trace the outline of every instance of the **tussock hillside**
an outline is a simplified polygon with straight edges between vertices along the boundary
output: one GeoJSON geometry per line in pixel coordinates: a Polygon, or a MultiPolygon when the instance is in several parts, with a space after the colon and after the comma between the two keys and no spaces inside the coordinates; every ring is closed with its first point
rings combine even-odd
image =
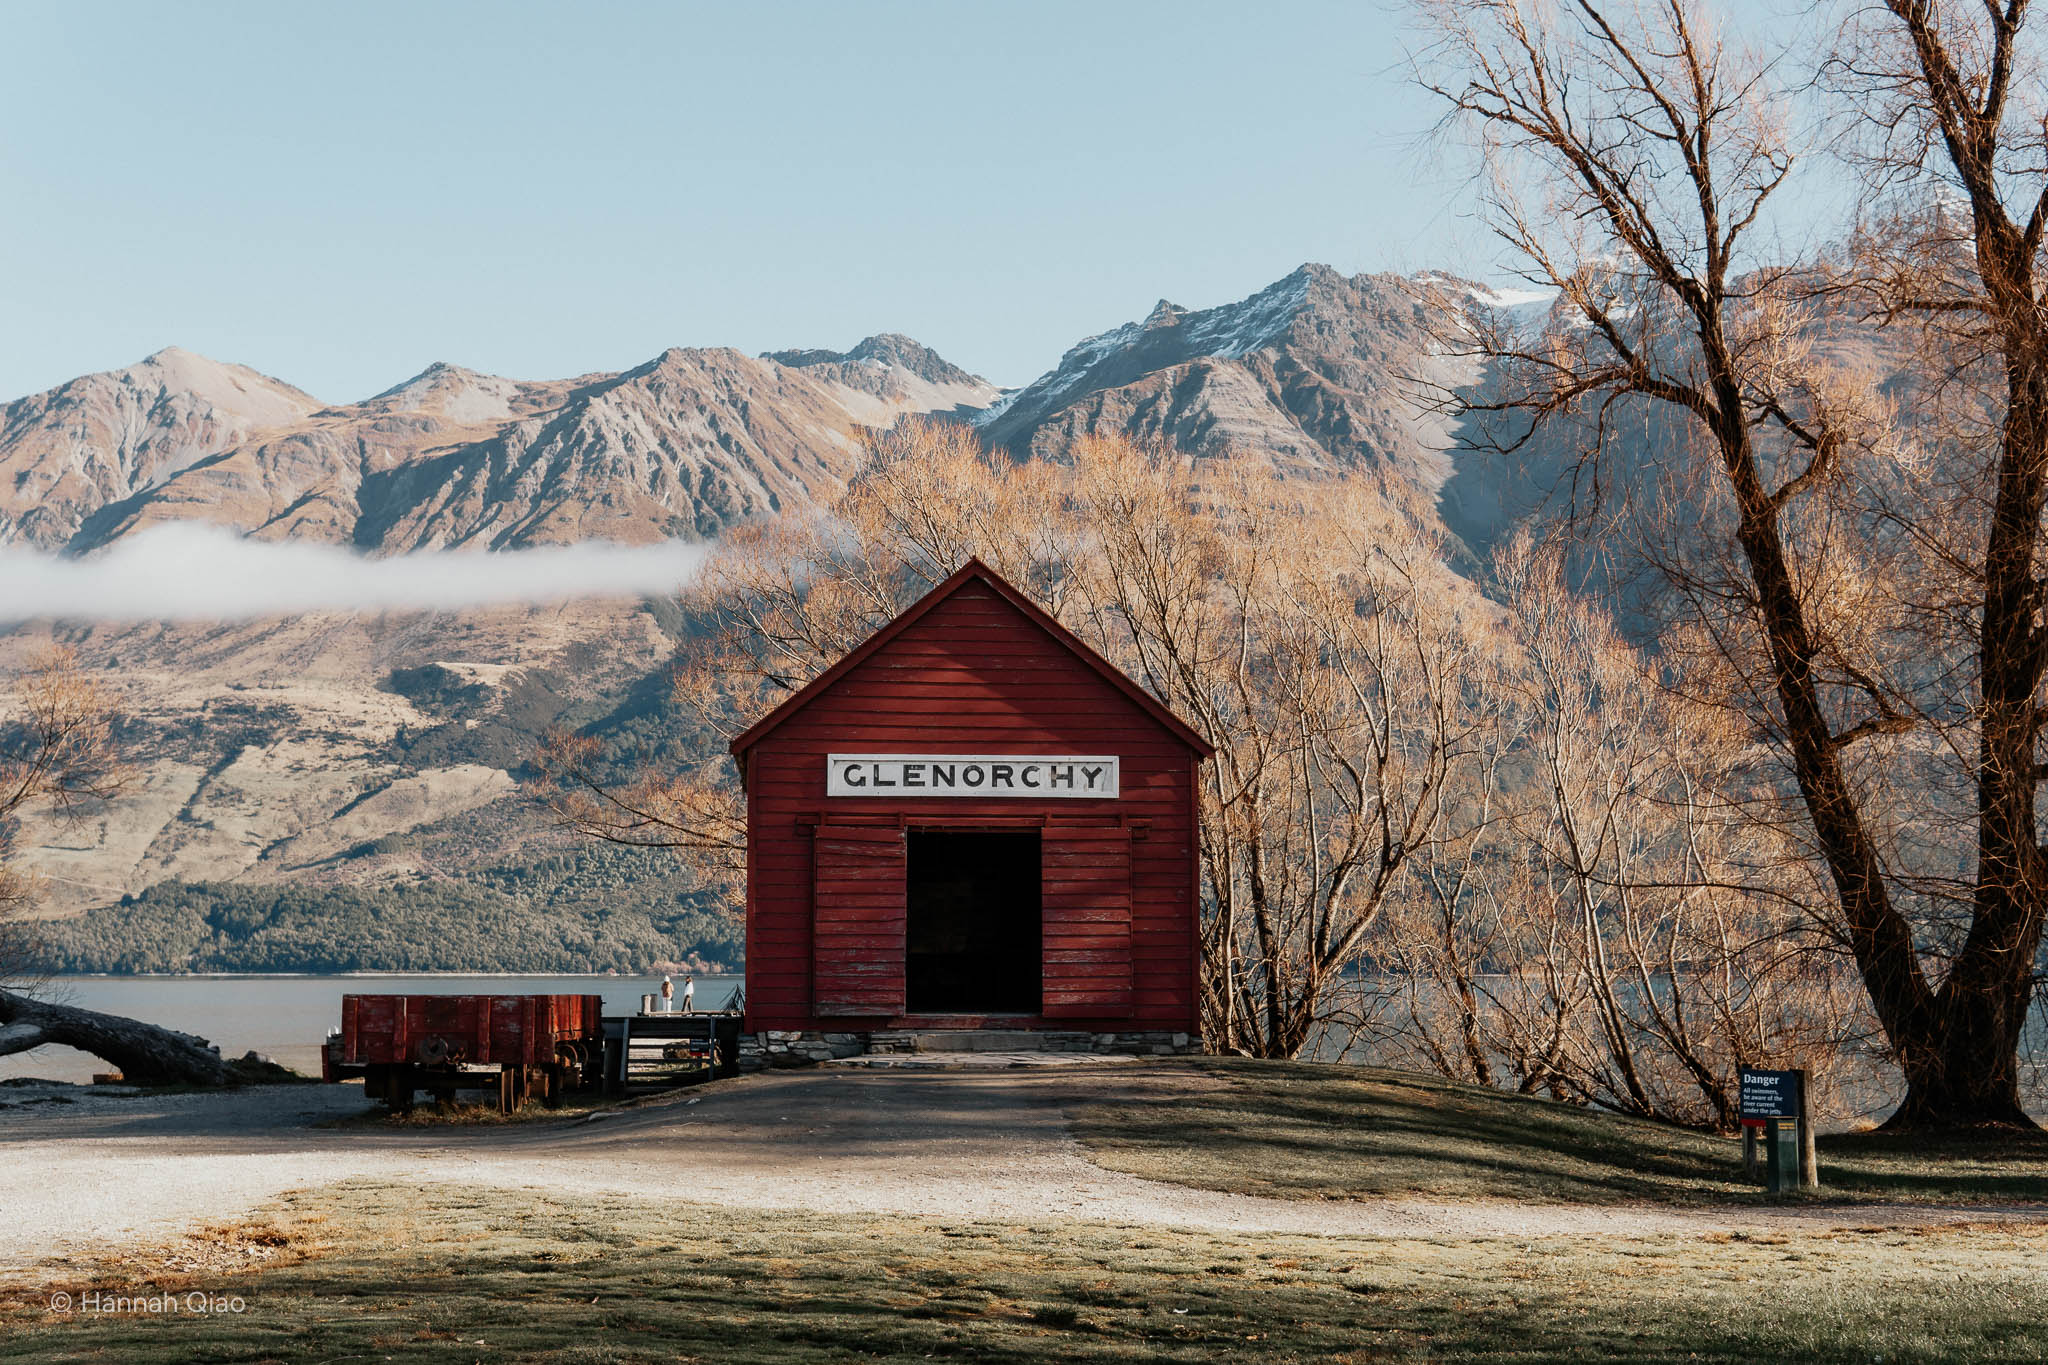
{"type": "Polygon", "coordinates": [[[107,670],[125,704],[122,744],[139,777],[132,790],[82,828],[32,829],[33,865],[48,879],[47,912],[68,914],[168,880],[333,883],[448,873],[560,844],[559,837],[516,791],[516,779],[547,724],[600,722],[664,663],[672,643],[641,604],[583,602],[558,607],[364,617],[322,615],[211,626],[22,627],[0,640],[0,666],[12,671],[53,639],[73,646],[87,665],[107,670]],[[398,851],[365,858],[360,849],[403,835],[398,851]]]}

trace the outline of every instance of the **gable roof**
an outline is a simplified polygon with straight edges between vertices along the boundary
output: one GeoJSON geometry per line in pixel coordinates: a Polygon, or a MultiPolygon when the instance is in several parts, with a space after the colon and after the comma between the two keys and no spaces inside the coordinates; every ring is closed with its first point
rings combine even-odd
{"type": "Polygon", "coordinates": [[[971,558],[957,571],[732,740],[729,750],[740,756],[819,695],[969,583],[980,582],[1021,612],[1028,620],[1149,715],[1156,722],[1205,759],[1214,752],[1213,746],[1169,709],[979,559],[971,558]]]}

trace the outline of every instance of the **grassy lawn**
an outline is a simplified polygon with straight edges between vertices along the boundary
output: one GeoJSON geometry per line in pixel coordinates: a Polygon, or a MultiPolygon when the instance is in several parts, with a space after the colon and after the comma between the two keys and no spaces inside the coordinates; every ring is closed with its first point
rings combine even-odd
{"type": "Polygon", "coordinates": [[[618,1198],[561,1199],[525,1191],[359,1184],[290,1196],[257,1218],[175,1246],[90,1265],[49,1265],[0,1288],[0,1361],[65,1362],[421,1360],[805,1362],[947,1358],[982,1361],[1484,1361],[1587,1360],[1985,1362],[2048,1358],[2048,1255],[2037,1229],[1986,1224],[1937,1230],[1566,1240],[1371,1240],[1184,1232],[1081,1224],[1032,1227],[889,1218],[758,1213],[618,1198]],[[132,1296],[195,1290],[242,1299],[244,1312],[53,1315],[47,1296],[95,1287],[132,1296]]]}
{"type": "MultiPolygon", "coordinates": [[[[1076,1111],[1075,1130],[1099,1165],[1145,1177],[1216,1190],[1308,1199],[1418,1196],[1457,1199],[1500,1198],[1580,1203],[1761,1201],[1767,1196],[1740,1181],[1740,1141],[1412,1075],[1327,1065],[1204,1059],[1186,1065],[1213,1083],[1201,1087],[1163,1083],[1133,1087],[1129,1098],[1076,1111]]],[[[2048,1141],[1954,1143],[1937,1152],[1918,1141],[1862,1133],[1820,1139],[1821,1198],[2004,1203],[2048,1203],[2048,1141]]]]}

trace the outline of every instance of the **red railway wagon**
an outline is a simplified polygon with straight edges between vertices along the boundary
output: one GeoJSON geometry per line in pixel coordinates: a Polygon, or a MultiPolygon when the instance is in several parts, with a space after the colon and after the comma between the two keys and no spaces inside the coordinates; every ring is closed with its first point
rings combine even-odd
{"type": "Polygon", "coordinates": [[[343,996],[341,1029],[329,1039],[323,1058],[323,1076],[330,1082],[361,1076],[369,1095],[400,1111],[412,1108],[416,1093],[424,1088],[445,1104],[459,1088],[495,1089],[500,1107],[509,1112],[537,1091],[550,1106],[559,1104],[564,1092],[596,1081],[603,1050],[601,997],[594,995],[416,995],[352,994],[343,996]]]}

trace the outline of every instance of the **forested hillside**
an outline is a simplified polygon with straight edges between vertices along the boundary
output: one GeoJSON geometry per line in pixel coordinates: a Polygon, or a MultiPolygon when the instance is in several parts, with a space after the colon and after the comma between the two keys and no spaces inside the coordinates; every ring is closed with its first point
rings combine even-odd
{"type": "Polygon", "coordinates": [[[37,925],[39,964],[51,971],[104,973],[423,971],[512,972],[638,972],[674,964],[701,970],[737,969],[744,954],[739,924],[668,855],[606,846],[440,880],[407,879],[376,884],[327,886],[168,881],[85,916],[37,925]]]}

